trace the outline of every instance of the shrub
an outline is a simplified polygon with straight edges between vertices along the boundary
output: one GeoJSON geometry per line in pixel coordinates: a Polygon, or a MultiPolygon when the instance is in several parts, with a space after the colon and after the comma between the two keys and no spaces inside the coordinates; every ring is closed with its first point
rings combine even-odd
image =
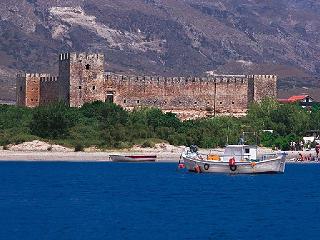
{"type": "Polygon", "coordinates": [[[75,147],[75,152],[80,152],[84,151],[84,146],[81,144],[76,144],[75,147]]]}
{"type": "Polygon", "coordinates": [[[146,148],[151,148],[155,147],[155,144],[150,140],[148,140],[144,142],[141,146],[141,147],[146,148]]]}
{"type": "Polygon", "coordinates": [[[128,142],[124,142],[120,141],[121,142],[116,142],[114,145],[115,149],[116,148],[122,149],[129,148],[133,145],[128,142]]]}
{"type": "Polygon", "coordinates": [[[32,134],[45,138],[51,138],[55,139],[63,137],[68,136],[70,128],[75,125],[76,121],[76,116],[73,115],[73,110],[68,107],[62,103],[58,103],[50,105],[36,108],[33,115],[32,120],[30,124],[30,129],[32,134]]]}

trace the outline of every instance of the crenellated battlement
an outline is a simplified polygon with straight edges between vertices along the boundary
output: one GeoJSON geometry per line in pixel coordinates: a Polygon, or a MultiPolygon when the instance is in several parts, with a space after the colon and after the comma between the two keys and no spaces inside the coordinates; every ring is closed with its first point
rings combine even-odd
{"type": "Polygon", "coordinates": [[[18,76],[16,77],[25,78],[37,78],[46,77],[50,77],[51,75],[47,73],[20,73],[16,75],[18,76]]]}
{"type": "Polygon", "coordinates": [[[59,55],[59,59],[60,61],[69,60],[85,60],[104,59],[104,55],[103,54],[89,53],[77,53],[74,52],[70,53],[64,53],[59,55]]]}
{"type": "Polygon", "coordinates": [[[249,77],[254,79],[258,78],[267,79],[277,79],[277,75],[248,75],[249,77]]]}
{"type": "Polygon", "coordinates": [[[110,73],[108,73],[104,76],[106,80],[127,82],[139,82],[141,83],[148,82],[169,83],[174,84],[207,83],[233,83],[238,84],[247,83],[248,79],[253,78],[252,76],[246,75],[224,75],[205,77],[172,77],[150,76],[146,76],[126,75],[122,75],[110,73]]]}
{"type": "Polygon", "coordinates": [[[46,77],[40,77],[40,81],[41,83],[52,82],[57,82],[58,81],[58,77],[56,76],[48,76],[46,77]]]}
{"type": "Polygon", "coordinates": [[[70,58],[70,53],[63,53],[59,55],[59,59],[60,61],[69,60],[70,58]]]}

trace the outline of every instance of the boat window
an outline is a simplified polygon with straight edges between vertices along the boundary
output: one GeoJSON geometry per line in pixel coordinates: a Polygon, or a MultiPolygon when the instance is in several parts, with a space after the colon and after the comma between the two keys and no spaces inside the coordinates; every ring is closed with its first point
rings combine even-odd
{"type": "Polygon", "coordinates": [[[246,154],[249,154],[250,153],[250,149],[248,148],[246,148],[245,151],[246,154]]]}

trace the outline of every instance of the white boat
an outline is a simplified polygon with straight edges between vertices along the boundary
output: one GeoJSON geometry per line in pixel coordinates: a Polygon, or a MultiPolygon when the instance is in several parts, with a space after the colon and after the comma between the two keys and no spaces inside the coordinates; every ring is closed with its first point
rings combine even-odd
{"type": "Polygon", "coordinates": [[[259,160],[257,157],[257,147],[248,145],[230,145],[225,148],[224,154],[222,156],[214,155],[207,155],[201,154],[193,149],[188,148],[181,156],[183,160],[186,169],[190,171],[205,173],[219,173],[242,174],[274,173],[284,173],[285,167],[286,155],[282,153],[278,154],[267,154],[263,155],[259,160]]]}
{"type": "Polygon", "coordinates": [[[157,157],[156,155],[110,155],[109,157],[111,161],[118,162],[155,162],[157,157]]]}

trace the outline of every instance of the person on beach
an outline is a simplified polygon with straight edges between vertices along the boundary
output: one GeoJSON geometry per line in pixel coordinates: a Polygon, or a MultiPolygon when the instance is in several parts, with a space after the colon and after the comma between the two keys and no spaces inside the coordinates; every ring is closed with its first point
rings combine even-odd
{"type": "Polygon", "coordinates": [[[318,144],[315,149],[316,149],[316,156],[318,159],[319,155],[320,147],[318,144]]]}
{"type": "Polygon", "coordinates": [[[301,141],[300,144],[300,150],[303,151],[304,145],[303,141],[301,141]]]}

